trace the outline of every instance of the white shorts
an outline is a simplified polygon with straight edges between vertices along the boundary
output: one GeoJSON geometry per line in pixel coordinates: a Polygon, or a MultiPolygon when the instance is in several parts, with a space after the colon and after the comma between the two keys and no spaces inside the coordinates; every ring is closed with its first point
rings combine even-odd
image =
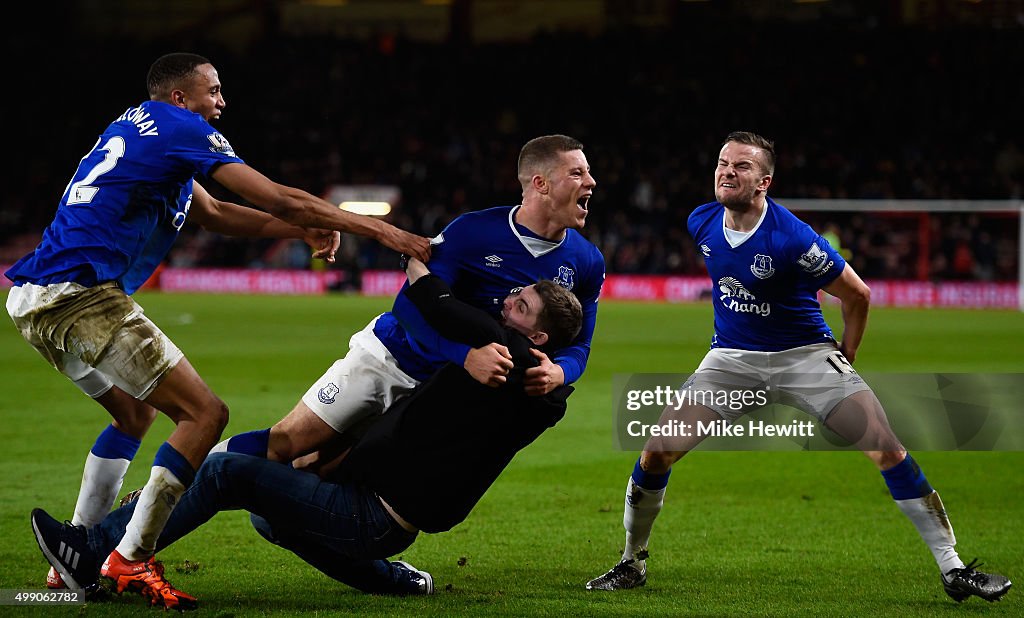
{"type": "Polygon", "coordinates": [[[721,348],[712,349],[704,358],[697,370],[683,386],[681,390],[689,390],[688,398],[695,399],[694,394],[717,393],[723,397],[701,397],[699,403],[708,407],[730,422],[747,413],[771,403],[781,403],[801,410],[824,422],[840,401],[857,392],[871,390],[833,343],[821,343],[775,352],[763,352],[721,348]]]}
{"type": "Polygon", "coordinates": [[[400,369],[395,358],[372,332],[378,318],[374,318],[365,328],[352,336],[349,343],[349,352],[345,357],[335,362],[320,379],[313,383],[302,398],[303,403],[338,433],[343,433],[370,416],[383,414],[397,399],[409,393],[420,383],[400,369]]]}
{"type": "Polygon", "coordinates": [[[27,283],[10,289],[6,305],[7,310],[21,334],[51,365],[66,376],[91,398],[99,397],[115,385],[140,400],[145,399],[184,355],[156,325],[143,315],[143,309],[112,282],[88,288],[76,283],[61,283],[42,286],[27,283]]]}

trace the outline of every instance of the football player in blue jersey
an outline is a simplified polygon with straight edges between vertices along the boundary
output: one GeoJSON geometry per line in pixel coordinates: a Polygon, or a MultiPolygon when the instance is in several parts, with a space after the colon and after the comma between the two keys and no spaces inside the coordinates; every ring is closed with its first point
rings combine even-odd
{"type": "MultiPolygon", "coordinates": [[[[770,386],[771,402],[787,403],[816,417],[838,435],[861,449],[880,471],[898,508],[912,521],[937,562],[945,591],[958,602],[972,595],[991,601],[1000,599],[1012,585],[1004,576],[984,573],[962,562],[954,548],[956,540],[941,500],[919,467],[891,430],[881,403],[852,367],[867,324],[870,289],[825,239],[767,195],[775,169],[774,143],[748,131],[728,135],[720,151],[714,176],[716,201],[696,208],[688,218],[688,229],[702,252],[713,287],[714,334],[709,352],[682,389],[695,393],[717,393],[770,386]],[[837,342],[823,317],[816,295],[821,288],[841,301],[844,332],[837,342]]],[[[589,590],[616,590],[645,585],[649,536],[663,501],[672,466],[706,437],[696,430],[689,436],[649,438],[627,484],[624,509],[625,547],[621,559],[611,570],[585,584],[589,590]]],[[[682,422],[696,428],[698,423],[731,422],[765,402],[751,396],[740,405],[719,397],[708,397],[704,406],[689,397],[678,410],[672,405],[663,412],[660,423],[682,422]]]]}
{"type": "MultiPolygon", "coordinates": [[[[451,286],[456,297],[499,318],[506,318],[503,301],[511,290],[548,278],[574,292],[583,305],[583,327],[572,343],[525,372],[526,393],[535,396],[547,394],[559,385],[573,383],[584,373],[596,320],[598,298],[604,279],[604,258],[598,249],[581,235],[596,182],[579,141],[564,135],[545,135],[528,141],[519,152],[518,175],[522,189],[522,204],[466,213],[456,218],[433,241],[430,270],[451,286]]],[[[400,292],[391,311],[378,316],[349,340],[349,352],[310,387],[292,411],[273,427],[236,435],[215,446],[214,451],[240,452],[290,462],[318,450],[342,436],[354,439],[377,416],[448,362],[463,366],[477,381],[494,386],[503,384],[513,364],[507,348],[497,343],[476,348],[441,337],[400,292]]],[[[314,469],[316,458],[303,457],[302,465],[314,469]]]]}
{"type": "MultiPolygon", "coordinates": [[[[52,365],[108,411],[114,420],[100,435],[89,453],[72,523],[94,525],[109,511],[129,464],[159,410],[175,421],[176,429],[157,452],[150,477],[125,536],[102,567],[118,589],[139,591],[157,604],[185,610],[195,605],[195,600],[168,585],[153,557],[156,541],[174,505],[226,425],[228,408],[208,387],[183,354],[146,316],[130,296],[148,279],[167,254],[188,216],[208,230],[234,235],[303,239],[314,248],[314,256],[332,261],[343,231],[370,237],[395,250],[429,259],[429,241],[378,220],[348,213],[304,191],[273,182],[238,158],[227,140],[208,123],[219,117],[226,106],[217,70],[204,56],[173,52],[154,61],[146,79],[150,99],[118,115],[79,164],[39,245],[5,273],[14,284],[5,306],[24,338],[52,365]],[[197,182],[195,176],[210,178],[266,212],[215,199],[197,182]]],[[[49,587],[78,586],[63,573],[50,571],[49,587]]]]}

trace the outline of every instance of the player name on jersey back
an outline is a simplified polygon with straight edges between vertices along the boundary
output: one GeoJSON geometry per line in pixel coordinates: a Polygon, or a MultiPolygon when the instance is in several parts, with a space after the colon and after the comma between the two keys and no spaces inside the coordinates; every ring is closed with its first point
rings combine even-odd
{"type": "Polygon", "coordinates": [[[152,114],[141,109],[141,107],[130,107],[121,115],[114,122],[128,121],[134,124],[138,129],[139,135],[144,137],[160,135],[155,120],[151,119],[152,114]]]}

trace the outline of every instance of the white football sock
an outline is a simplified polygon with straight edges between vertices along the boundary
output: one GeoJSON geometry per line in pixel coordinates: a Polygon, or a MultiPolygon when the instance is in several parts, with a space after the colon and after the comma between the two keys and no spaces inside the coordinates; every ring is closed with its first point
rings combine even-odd
{"type": "Polygon", "coordinates": [[[126,559],[132,561],[145,560],[154,555],[157,541],[172,511],[186,488],[169,469],[159,466],[153,466],[150,478],[137,501],[135,511],[127,525],[125,535],[115,549],[126,559]]]}
{"type": "Polygon", "coordinates": [[[636,485],[631,477],[627,485],[625,501],[623,524],[626,531],[626,540],[622,560],[637,559],[639,552],[646,552],[653,525],[662,507],[665,493],[667,488],[656,490],[649,490],[636,485]]]}
{"type": "Polygon", "coordinates": [[[896,503],[903,512],[913,523],[933,554],[943,576],[953,568],[962,568],[964,564],[955,550],[956,538],[937,491],[933,491],[924,497],[904,500],[897,500],[896,503]]]}
{"type": "Polygon", "coordinates": [[[85,465],[79,494],[71,524],[91,527],[103,520],[110,511],[120,489],[130,461],[126,459],[110,459],[98,457],[89,451],[85,465]]]}

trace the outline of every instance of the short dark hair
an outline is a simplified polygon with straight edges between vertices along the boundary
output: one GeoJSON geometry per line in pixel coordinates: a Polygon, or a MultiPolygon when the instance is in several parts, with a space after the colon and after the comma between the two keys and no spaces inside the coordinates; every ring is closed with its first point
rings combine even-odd
{"type": "Polygon", "coordinates": [[[554,351],[569,345],[579,333],[582,326],[583,314],[580,302],[574,293],[551,280],[538,280],[535,285],[535,290],[543,303],[543,307],[537,317],[537,329],[546,332],[549,340],[540,348],[547,351],[554,351]]]}
{"type": "Polygon", "coordinates": [[[164,55],[157,59],[151,66],[147,75],[147,89],[151,99],[167,99],[174,88],[182,86],[183,81],[192,77],[196,72],[197,67],[204,64],[211,64],[207,58],[193,53],[177,52],[164,55]]]}
{"type": "Polygon", "coordinates": [[[522,147],[518,160],[518,169],[517,174],[521,184],[525,186],[536,172],[541,171],[546,172],[551,164],[555,161],[560,153],[583,149],[582,143],[571,137],[559,134],[536,137],[530,140],[522,147]]]}
{"type": "Polygon", "coordinates": [[[766,171],[768,175],[774,175],[774,171],[776,158],[773,141],[755,133],[746,131],[735,131],[730,133],[722,143],[723,147],[730,142],[734,142],[759,148],[765,154],[766,171]]]}

